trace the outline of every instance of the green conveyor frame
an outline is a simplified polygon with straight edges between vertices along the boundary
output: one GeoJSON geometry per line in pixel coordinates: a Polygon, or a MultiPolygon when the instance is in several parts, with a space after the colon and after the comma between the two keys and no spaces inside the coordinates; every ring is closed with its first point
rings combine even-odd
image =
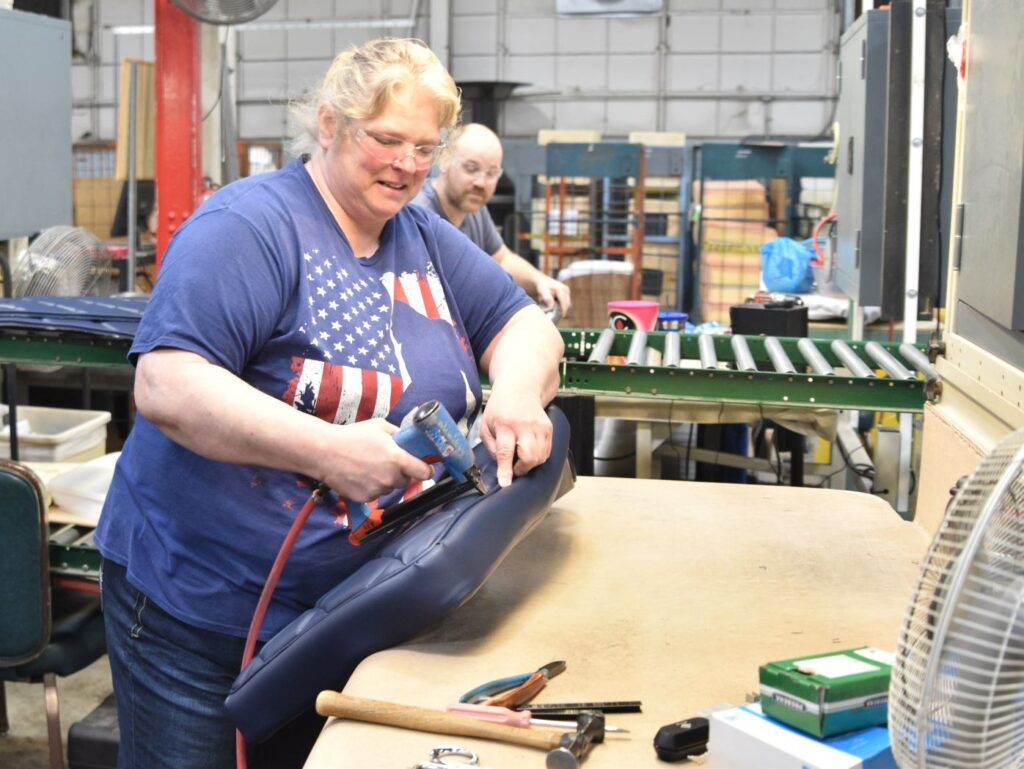
{"type": "MultiPolygon", "coordinates": [[[[561,372],[562,393],[628,395],[652,398],[666,398],[715,403],[737,403],[770,406],[845,409],[904,412],[921,412],[926,401],[936,396],[937,387],[919,371],[915,379],[894,379],[879,371],[877,376],[854,376],[839,368],[842,364],[831,348],[831,340],[810,340],[829,364],[838,370],[833,376],[802,372],[808,364],[798,348],[799,338],[778,337],[781,346],[797,369],[797,373],[779,373],[775,371],[741,371],[732,367],[700,368],[699,334],[679,333],[681,366],[673,366],[591,362],[587,360],[603,329],[560,329],[566,348],[561,372]]],[[[712,341],[719,364],[736,364],[730,335],[707,335],[712,341]]],[[[744,336],[755,363],[770,365],[764,336],[744,336]]],[[[626,357],[634,331],[617,331],[608,356],[626,357]]],[[[647,346],[663,355],[666,336],[675,332],[647,332],[647,346]]],[[[865,352],[866,342],[846,342],[849,348],[873,371],[879,367],[865,352]]],[[[913,373],[916,368],[900,355],[900,343],[876,343],[913,373]]],[[[914,345],[923,354],[927,354],[927,346],[914,345]]]]}

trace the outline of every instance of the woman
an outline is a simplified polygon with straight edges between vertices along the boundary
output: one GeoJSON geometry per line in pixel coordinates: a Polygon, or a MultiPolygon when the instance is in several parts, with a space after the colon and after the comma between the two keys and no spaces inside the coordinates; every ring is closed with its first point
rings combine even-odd
{"type": "MultiPolygon", "coordinates": [[[[261,640],[268,639],[373,554],[370,546],[352,547],[344,535],[346,500],[367,501],[431,476],[430,466],[400,449],[391,438],[401,417],[422,401],[437,397],[464,426],[477,418],[480,407],[479,371],[492,381],[488,406],[479,417],[481,437],[496,459],[501,486],[548,458],[552,428],[542,408],[556,391],[562,347],[557,331],[499,267],[446,222],[407,204],[418,191],[461,107],[454,82],[429,49],[417,41],[383,40],[338,55],[316,93],[298,111],[308,155],[278,172],[246,179],[221,189],[176,232],[134,344],[138,417],[119,462],[96,536],[104,559],[103,590],[108,641],[121,733],[119,767],[228,767],[234,759],[233,730],[222,703],[238,671],[243,641],[261,588],[287,529],[317,481],[333,490],[300,535],[264,621],[261,640]]],[[[252,765],[301,766],[318,726],[313,720],[254,749],[252,765]]]]}

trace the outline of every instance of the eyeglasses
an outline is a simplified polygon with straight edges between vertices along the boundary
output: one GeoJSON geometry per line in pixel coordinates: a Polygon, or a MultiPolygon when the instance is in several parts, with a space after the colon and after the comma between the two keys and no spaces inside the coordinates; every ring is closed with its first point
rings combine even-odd
{"type": "Polygon", "coordinates": [[[399,138],[358,127],[354,133],[355,140],[373,157],[380,162],[386,162],[390,164],[398,164],[408,157],[412,157],[415,167],[419,170],[429,168],[437,159],[444,148],[445,144],[414,145],[399,138]]]}
{"type": "Polygon", "coordinates": [[[474,161],[468,161],[459,159],[459,166],[465,174],[472,178],[483,175],[488,182],[494,181],[501,177],[503,173],[503,169],[499,167],[484,168],[474,161]]]}

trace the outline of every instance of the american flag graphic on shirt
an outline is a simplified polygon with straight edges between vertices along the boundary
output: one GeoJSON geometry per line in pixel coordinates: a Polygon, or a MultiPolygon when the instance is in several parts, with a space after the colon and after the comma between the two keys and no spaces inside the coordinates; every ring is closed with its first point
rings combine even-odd
{"type": "Polygon", "coordinates": [[[395,303],[404,303],[426,318],[453,323],[443,288],[432,263],[428,260],[424,272],[386,273],[380,277],[364,278],[353,259],[322,255],[316,248],[304,254],[306,280],[309,285],[309,318],[300,330],[310,336],[310,348],[303,357],[294,357],[291,366],[293,375],[283,398],[298,409],[338,424],[347,424],[388,415],[410,384],[411,379],[402,354],[402,341],[396,337],[392,323],[395,303]]]}

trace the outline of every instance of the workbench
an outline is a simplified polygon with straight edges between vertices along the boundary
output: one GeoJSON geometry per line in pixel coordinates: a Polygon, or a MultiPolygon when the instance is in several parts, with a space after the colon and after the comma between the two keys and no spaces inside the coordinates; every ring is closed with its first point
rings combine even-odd
{"type": "MultiPolygon", "coordinates": [[[[534,702],[643,700],[643,713],[608,715],[608,723],[631,729],[630,735],[610,735],[585,758],[584,769],[666,766],[656,759],[651,740],[659,727],[721,704],[742,704],[746,695],[758,689],[757,665],[770,660],[866,645],[895,650],[899,626],[930,538],[921,527],[903,520],[879,498],[851,492],[817,489],[580,477],[574,490],[556,502],[546,520],[510,554],[472,601],[414,640],[363,660],[346,685],[345,694],[440,709],[483,681],[534,670],[550,660],[565,659],[568,669],[550,681],[534,702]]],[[[330,720],[308,759],[306,769],[363,769],[407,767],[427,758],[432,747],[455,744],[472,748],[487,769],[527,769],[544,767],[544,751],[463,737],[449,737],[351,721],[330,720]]]]}

